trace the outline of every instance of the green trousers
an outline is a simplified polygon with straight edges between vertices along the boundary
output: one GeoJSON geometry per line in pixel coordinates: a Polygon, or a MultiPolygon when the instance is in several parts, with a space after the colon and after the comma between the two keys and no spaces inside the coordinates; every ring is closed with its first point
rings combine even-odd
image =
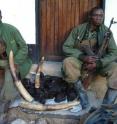
{"type": "MultiPolygon", "coordinates": [[[[77,81],[81,75],[81,72],[82,62],[76,58],[72,57],[66,57],[68,58],[64,59],[63,63],[63,67],[62,67],[64,79],[65,80],[69,83],[72,83],[77,81]]],[[[110,63],[108,66],[107,66],[98,70],[97,74],[99,74],[106,77],[107,81],[107,84],[109,88],[117,89],[117,63],[115,62],[110,63]]]]}
{"type": "Polygon", "coordinates": [[[18,96],[19,94],[19,93],[16,88],[13,82],[13,80],[9,67],[7,60],[0,60],[0,68],[1,68],[5,70],[4,82],[0,93],[0,100],[12,100],[18,96]]]}

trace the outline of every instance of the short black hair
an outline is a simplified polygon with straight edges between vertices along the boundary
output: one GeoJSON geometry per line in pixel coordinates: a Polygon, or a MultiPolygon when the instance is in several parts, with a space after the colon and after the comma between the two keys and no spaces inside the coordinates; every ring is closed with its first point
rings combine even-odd
{"type": "Polygon", "coordinates": [[[93,8],[92,8],[89,14],[89,16],[92,16],[95,11],[99,10],[103,10],[104,9],[98,6],[93,8]]]}

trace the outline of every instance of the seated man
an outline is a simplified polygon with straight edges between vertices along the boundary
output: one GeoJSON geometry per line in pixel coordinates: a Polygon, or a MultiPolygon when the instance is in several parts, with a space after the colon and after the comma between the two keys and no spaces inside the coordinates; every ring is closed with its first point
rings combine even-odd
{"type": "Polygon", "coordinates": [[[8,101],[14,99],[18,94],[18,93],[13,83],[13,81],[9,66],[9,62],[8,59],[10,51],[11,50],[13,51],[14,55],[15,66],[19,73],[21,78],[24,78],[28,73],[32,64],[32,62],[28,56],[28,48],[26,44],[19,31],[13,26],[9,24],[4,23],[3,24],[1,20],[2,18],[1,10],[0,13],[0,68],[1,68],[5,70],[5,77],[4,82],[0,95],[0,100],[3,100],[8,101]]]}
{"type": "Polygon", "coordinates": [[[105,34],[108,30],[108,28],[103,24],[104,20],[104,12],[101,8],[97,7],[96,7],[92,9],[89,16],[89,22],[82,24],[76,27],[72,30],[70,34],[66,40],[63,45],[63,51],[66,57],[64,61],[63,62],[63,69],[62,67],[64,79],[69,83],[74,83],[76,91],[79,96],[83,110],[85,108],[87,108],[88,104],[88,99],[86,91],[83,86],[81,80],[82,82],[82,74],[81,72],[82,66],[88,71],[96,72],[97,74],[101,74],[102,76],[106,76],[107,81],[108,85],[108,90],[107,92],[111,91],[113,92],[110,92],[114,94],[112,99],[111,100],[111,96],[107,94],[105,98],[104,97],[104,101],[111,103],[115,98],[117,95],[117,90],[116,92],[117,86],[117,63],[113,62],[117,59],[117,49],[114,38],[113,39],[112,31],[109,39],[109,43],[106,49],[101,58],[97,59],[96,54],[103,42],[105,34]],[[90,50],[95,55],[89,54],[86,53],[90,51],[88,51],[85,50],[90,50]],[[85,49],[83,48],[89,48],[87,49],[83,50],[85,49]]]}

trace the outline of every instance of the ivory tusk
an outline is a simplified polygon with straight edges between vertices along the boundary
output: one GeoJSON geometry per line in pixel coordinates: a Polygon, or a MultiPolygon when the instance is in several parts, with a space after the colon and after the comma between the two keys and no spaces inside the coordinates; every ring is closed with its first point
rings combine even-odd
{"type": "Polygon", "coordinates": [[[62,103],[56,104],[52,105],[54,104],[50,105],[45,105],[37,103],[39,104],[30,103],[25,101],[24,101],[23,100],[20,104],[20,107],[33,110],[40,111],[53,110],[57,110],[71,108],[74,106],[79,104],[80,102],[79,101],[75,101],[67,103],[62,103]]]}
{"type": "Polygon", "coordinates": [[[18,89],[20,93],[23,97],[23,98],[29,102],[32,102],[34,99],[27,91],[22,84],[21,81],[15,81],[15,84],[18,89]]]}
{"type": "Polygon", "coordinates": [[[22,84],[21,81],[19,81],[16,75],[16,70],[14,64],[13,51],[10,51],[9,58],[10,69],[14,80],[15,82],[15,84],[20,93],[25,99],[26,100],[30,102],[34,100],[34,99],[27,91],[22,84]]]}
{"type": "Polygon", "coordinates": [[[42,57],[40,63],[39,63],[36,71],[35,82],[35,88],[39,88],[40,86],[40,72],[42,72],[42,66],[44,61],[44,57],[42,57]]]}

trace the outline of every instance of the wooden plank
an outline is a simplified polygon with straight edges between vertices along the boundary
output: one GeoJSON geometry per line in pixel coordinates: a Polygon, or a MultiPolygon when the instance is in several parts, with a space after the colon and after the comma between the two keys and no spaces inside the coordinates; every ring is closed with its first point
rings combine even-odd
{"type": "Polygon", "coordinates": [[[55,4],[55,0],[50,0],[50,41],[48,41],[51,48],[51,50],[50,52],[50,48],[48,52],[50,54],[54,54],[54,34],[55,36],[54,32],[55,34],[54,29],[54,25],[55,27],[54,20],[55,12],[54,8],[55,4]]]}
{"type": "Polygon", "coordinates": [[[95,0],[91,0],[92,8],[93,8],[97,6],[98,6],[97,3],[98,0],[94,1],[95,0]]]}
{"type": "Polygon", "coordinates": [[[67,23],[65,22],[67,22],[67,18],[66,18],[68,13],[67,12],[67,0],[63,0],[63,7],[62,11],[63,21],[63,39],[64,39],[67,27],[67,23]]]}
{"type": "Polygon", "coordinates": [[[46,50],[45,52],[46,48],[47,34],[47,0],[41,0],[40,3],[40,41],[41,39],[40,44],[40,48],[41,56],[44,56],[46,52],[46,50]]]}
{"type": "Polygon", "coordinates": [[[46,56],[51,53],[52,48],[51,45],[51,39],[50,35],[51,27],[51,8],[50,10],[51,4],[51,0],[47,0],[47,42],[45,52],[46,50],[46,56]]]}
{"type": "Polygon", "coordinates": [[[85,3],[84,4],[84,0],[81,1],[81,0],[80,1],[80,5],[79,16],[80,19],[79,23],[82,23],[83,18],[84,10],[83,8],[85,3]]]}
{"type": "Polygon", "coordinates": [[[71,3],[71,27],[73,28],[75,25],[75,10],[76,4],[76,0],[72,0],[71,3]]]}
{"type": "Polygon", "coordinates": [[[98,5],[96,4],[97,2],[97,0],[95,1],[93,0],[89,0],[89,10],[90,10],[96,6],[98,5]]]}
{"type": "Polygon", "coordinates": [[[61,55],[62,53],[62,45],[65,40],[65,36],[67,27],[66,21],[67,23],[67,17],[66,19],[67,11],[67,1],[66,0],[62,0],[62,23],[61,27],[62,25],[61,29],[62,27],[61,32],[61,38],[58,43],[59,48],[58,49],[60,53],[61,55]]]}
{"type": "Polygon", "coordinates": [[[89,10],[88,9],[89,3],[88,5],[89,1],[90,0],[85,0],[84,8],[83,15],[83,21],[87,21],[88,20],[88,16],[89,10]]]}
{"type": "Polygon", "coordinates": [[[68,34],[70,32],[71,28],[71,22],[70,24],[71,20],[71,0],[67,0],[67,12],[66,21],[67,19],[66,26],[66,33],[68,34]]]}
{"type": "Polygon", "coordinates": [[[76,27],[79,23],[79,17],[80,13],[79,15],[80,6],[79,3],[80,5],[79,0],[76,0],[75,15],[75,25],[76,27]]]}
{"type": "Polygon", "coordinates": [[[57,49],[60,53],[60,49],[61,45],[60,43],[63,39],[62,35],[63,33],[63,17],[62,13],[63,9],[62,11],[63,7],[63,0],[59,0],[59,25],[58,29],[59,33],[58,37],[59,37],[57,48],[57,49]]]}
{"type": "Polygon", "coordinates": [[[62,61],[65,57],[62,55],[58,55],[50,54],[52,55],[47,55],[45,58],[46,61],[62,61]]]}
{"type": "Polygon", "coordinates": [[[55,14],[54,18],[55,16],[54,21],[55,19],[54,24],[55,31],[54,40],[54,47],[53,45],[54,49],[54,55],[57,55],[58,51],[56,48],[57,48],[59,39],[59,28],[58,30],[59,24],[59,0],[55,0],[55,14]]]}
{"type": "Polygon", "coordinates": [[[99,6],[103,5],[103,1],[105,0],[100,1],[102,0],[96,0],[97,4],[96,2],[96,5],[99,6]]]}

